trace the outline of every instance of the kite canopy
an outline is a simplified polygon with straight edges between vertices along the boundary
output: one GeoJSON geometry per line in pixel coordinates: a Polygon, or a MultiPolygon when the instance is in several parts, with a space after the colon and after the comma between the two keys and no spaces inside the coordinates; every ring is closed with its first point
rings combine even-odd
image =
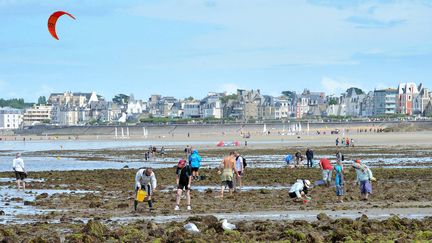
{"type": "Polygon", "coordinates": [[[56,25],[57,21],[60,17],[64,15],[68,15],[70,17],[75,20],[76,18],[72,15],[66,12],[62,11],[57,11],[50,16],[48,20],[48,29],[50,33],[55,39],[59,40],[59,39],[56,33],[56,25]]]}

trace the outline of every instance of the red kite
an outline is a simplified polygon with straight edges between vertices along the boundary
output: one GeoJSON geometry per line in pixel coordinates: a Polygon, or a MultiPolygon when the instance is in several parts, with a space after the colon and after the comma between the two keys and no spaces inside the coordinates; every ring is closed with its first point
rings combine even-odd
{"type": "Polygon", "coordinates": [[[57,11],[50,16],[48,20],[48,29],[50,33],[55,39],[59,40],[59,39],[56,33],[56,25],[58,18],[62,17],[61,16],[66,14],[67,15],[73,19],[75,20],[76,18],[72,15],[66,12],[62,11],[57,11]]]}

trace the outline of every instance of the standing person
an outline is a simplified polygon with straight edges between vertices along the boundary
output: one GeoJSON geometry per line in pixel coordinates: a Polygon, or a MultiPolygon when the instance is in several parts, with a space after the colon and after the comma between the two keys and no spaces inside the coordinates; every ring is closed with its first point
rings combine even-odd
{"type": "Polygon", "coordinates": [[[309,199],[306,195],[308,194],[308,190],[311,184],[309,180],[299,179],[290,187],[289,194],[290,198],[294,200],[295,201],[300,201],[303,197],[305,200],[309,200],[309,199]]]}
{"type": "MultiPolygon", "coordinates": [[[[147,191],[147,198],[150,212],[153,208],[152,198],[151,197],[156,189],[157,183],[156,177],[151,167],[145,168],[147,169],[142,168],[137,171],[135,179],[135,190],[136,194],[140,189],[147,191]]],[[[137,209],[138,202],[136,199],[134,202],[134,206],[135,212],[137,209]]]]}
{"type": "Polygon", "coordinates": [[[189,157],[191,154],[191,148],[188,144],[185,149],[184,150],[184,151],[186,158],[190,158],[189,157]]]}
{"type": "Polygon", "coordinates": [[[333,166],[331,164],[330,160],[329,160],[326,158],[321,158],[319,164],[322,171],[323,180],[327,186],[330,186],[330,182],[331,182],[333,166]]]}
{"type": "Polygon", "coordinates": [[[238,176],[239,176],[236,166],[235,152],[230,152],[229,156],[225,157],[219,167],[218,174],[222,175],[221,176],[222,184],[221,189],[221,193],[220,197],[223,198],[224,190],[226,186],[228,186],[230,194],[231,195],[232,195],[233,189],[233,170],[237,177],[238,176]],[[221,172],[220,168],[224,170],[221,172]]]}
{"type": "Polygon", "coordinates": [[[162,146],[159,153],[162,155],[163,158],[165,154],[165,150],[164,146],[162,146]]]}
{"type": "Polygon", "coordinates": [[[341,145],[344,146],[345,144],[345,138],[342,138],[341,141],[341,145]]]}
{"type": "Polygon", "coordinates": [[[338,152],[337,150],[335,157],[336,155],[336,161],[338,162],[343,161],[343,156],[341,152],[340,151],[339,149],[338,152]]]}
{"type": "Polygon", "coordinates": [[[17,153],[15,159],[13,159],[13,164],[12,166],[15,173],[17,185],[18,190],[22,189],[21,188],[21,183],[22,185],[23,190],[25,190],[25,183],[24,179],[26,178],[27,174],[26,170],[25,169],[24,162],[22,158],[20,153],[17,153]]]}
{"type": "Polygon", "coordinates": [[[312,168],[313,166],[313,162],[314,154],[312,149],[307,148],[306,154],[307,162],[307,166],[308,168],[312,168]]]}
{"type": "Polygon", "coordinates": [[[353,148],[354,146],[354,139],[351,138],[351,142],[350,143],[353,148]]]}
{"type": "Polygon", "coordinates": [[[194,181],[199,179],[199,175],[198,171],[200,167],[201,163],[201,158],[199,154],[198,155],[198,150],[193,150],[192,154],[189,157],[189,162],[192,169],[192,173],[194,181]]]}
{"type": "Polygon", "coordinates": [[[337,147],[338,145],[339,147],[339,138],[337,138],[335,142],[337,147]]]}
{"type": "Polygon", "coordinates": [[[300,151],[298,150],[295,154],[295,159],[296,163],[295,165],[296,167],[300,167],[302,164],[303,157],[300,151]]]}
{"type": "Polygon", "coordinates": [[[363,200],[367,201],[370,194],[372,194],[372,185],[371,181],[376,180],[373,176],[372,172],[368,166],[362,163],[361,162],[360,160],[356,160],[353,166],[356,171],[356,185],[360,185],[360,189],[361,195],[363,200]]]}
{"type": "Polygon", "coordinates": [[[145,161],[148,161],[149,157],[149,153],[147,150],[144,155],[145,157],[145,161]]]}
{"type": "Polygon", "coordinates": [[[236,162],[236,167],[238,174],[238,175],[235,179],[235,184],[234,188],[237,188],[235,187],[239,186],[240,191],[242,187],[242,178],[244,174],[244,158],[237,152],[235,152],[236,162]]]}
{"type": "Polygon", "coordinates": [[[338,160],[336,165],[334,166],[335,176],[336,194],[338,203],[343,203],[342,196],[343,198],[344,192],[344,187],[343,168],[342,161],[338,160]]]}
{"type": "Polygon", "coordinates": [[[176,171],[176,182],[177,186],[176,205],[174,210],[178,211],[179,209],[180,211],[179,205],[183,190],[185,190],[186,194],[187,210],[192,210],[191,205],[190,189],[192,180],[191,174],[192,176],[191,168],[187,163],[185,159],[181,159],[178,163],[178,165],[176,171]]]}
{"type": "Polygon", "coordinates": [[[348,138],[346,138],[346,147],[349,147],[350,145],[350,139],[348,138]]]}

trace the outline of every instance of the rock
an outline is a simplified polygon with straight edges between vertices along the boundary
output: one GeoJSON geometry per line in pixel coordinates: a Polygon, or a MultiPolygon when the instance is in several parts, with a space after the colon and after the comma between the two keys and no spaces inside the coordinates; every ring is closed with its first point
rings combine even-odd
{"type": "Polygon", "coordinates": [[[368,220],[368,216],[366,214],[362,214],[362,216],[356,219],[359,221],[367,222],[368,220]]]}
{"type": "Polygon", "coordinates": [[[43,193],[41,194],[36,196],[36,200],[40,200],[48,197],[48,193],[43,193]]]}
{"type": "Polygon", "coordinates": [[[123,169],[128,169],[129,167],[130,166],[127,165],[123,166],[123,169]]]}
{"type": "Polygon", "coordinates": [[[105,234],[107,234],[108,230],[108,229],[106,226],[99,222],[94,220],[89,220],[82,230],[82,232],[96,237],[97,238],[102,239],[105,234]]]}
{"type": "Polygon", "coordinates": [[[213,193],[213,190],[209,188],[207,188],[207,190],[206,188],[204,192],[207,194],[209,194],[213,193]]]}
{"type": "Polygon", "coordinates": [[[324,242],[324,238],[320,234],[315,232],[312,232],[308,234],[307,237],[308,240],[306,241],[313,243],[320,243],[324,242]]]}
{"type": "Polygon", "coordinates": [[[0,215],[5,215],[5,212],[2,210],[0,210],[0,215]]]}
{"type": "Polygon", "coordinates": [[[97,201],[93,201],[89,204],[89,208],[98,208],[102,206],[102,202],[97,201]]]}
{"type": "Polygon", "coordinates": [[[129,204],[125,203],[121,203],[117,205],[117,208],[128,208],[129,206],[129,204]]]}
{"type": "Polygon", "coordinates": [[[31,201],[24,201],[24,205],[29,206],[34,206],[35,204],[35,202],[31,201]]]}
{"type": "Polygon", "coordinates": [[[327,215],[324,213],[320,213],[317,215],[317,219],[320,221],[328,221],[332,219],[327,215]]]}

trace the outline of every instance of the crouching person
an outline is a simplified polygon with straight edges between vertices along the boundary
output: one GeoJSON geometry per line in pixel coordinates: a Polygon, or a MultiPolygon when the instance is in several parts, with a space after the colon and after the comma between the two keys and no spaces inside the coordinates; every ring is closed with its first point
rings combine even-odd
{"type": "MultiPolygon", "coordinates": [[[[136,172],[135,183],[135,191],[137,196],[138,190],[142,190],[146,191],[147,195],[147,199],[149,207],[150,212],[153,208],[152,197],[153,192],[156,190],[157,182],[155,175],[152,169],[153,168],[148,168],[144,169],[139,169],[137,173],[136,172]]],[[[137,209],[138,201],[136,196],[135,198],[134,205],[135,212],[137,209]]]]}
{"type": "Polygon", "coordinates": [[[295,184],[293,184],[289,191],[289,196],[295,201],[309,200],[309,199],[306,195],[308,194],[308,190],[310,186],[310,181],[308,180],[298,179],[295,184]]]}

